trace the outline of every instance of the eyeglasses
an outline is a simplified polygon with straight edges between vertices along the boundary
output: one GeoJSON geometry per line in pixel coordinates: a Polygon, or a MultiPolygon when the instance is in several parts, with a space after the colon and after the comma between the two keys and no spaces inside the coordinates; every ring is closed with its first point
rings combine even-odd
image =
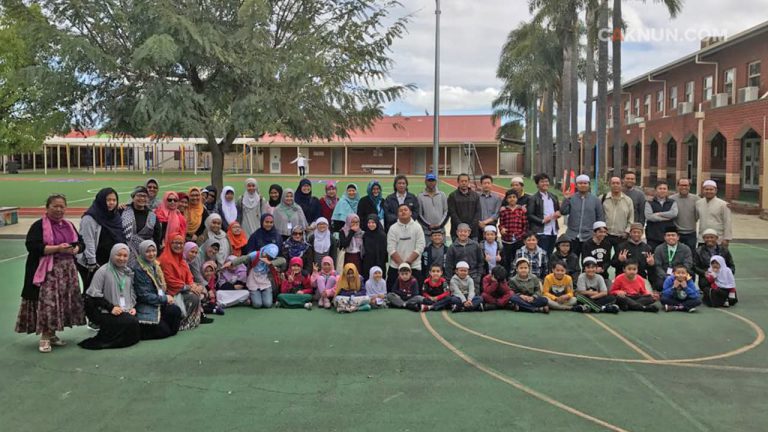
{"type": "Polygon", "coordinates": [[[158,187],[156,186],[149,186],[149,185],[145,187],[148,189],[158,189],[158,187]]]}
{"type": "Polygon", "coordinates": [[[177,199],[170,198],[166,200],[170,203],[177,202],[179,201],[177,199]]]}

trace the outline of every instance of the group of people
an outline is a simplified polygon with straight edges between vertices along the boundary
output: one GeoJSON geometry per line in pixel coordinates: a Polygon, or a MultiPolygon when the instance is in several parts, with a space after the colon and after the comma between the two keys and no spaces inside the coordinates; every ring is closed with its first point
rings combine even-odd
{"type": "Polygon", "coordinates": [[[380,181],[370,180],[362,197],[356,184],[348,184],[339,197],[335,182],[325,182],[325,195],[314,197],[312,181],[303,177],[295,191],[275,184],[262,196],[257,179],[247,178],[241,197],[228,185],[219,194],[214,186],[162,193],[155,178],[134,189],[123,204],[114,188],[101,189],[80,221],[79,230],[65,218],[67,199],[59,193],[48,197],[45,216],[34,223],[27,234],[28,257],[16,332],[40,334],[39,351],[47,352],[66,343],[55,332],[86,323],[98,333],[78,344],[85,349],[128,347],[142,340],[165,338],[213,321],[210,317],[234,306],[333,309],[344,313],[391,307],[417,310],[483,311],[497,309],[548,313],[550,309],[616,313],[622,310],[695,310],[703,300],[710,306],[730,307],[737,302],[733,259],[727,248],[731,235],[729,206],[716,197],[715,182],[704,182],[702,199],[690,193],[688,180],[679,180],[676,194],[668,198],[668,186],[660,181],[651,201],[636,186],[633,171],[610,180],[611,191],[598,198],[590,192],[590,179],[583,175],[576,179],[577,192],[560,200],[549,192],[550,178],[545,174],[536,175],[537,193],[525,194],[523,178],[515,178],[503,198],[493,191],[493,177],[484,174],[477,191],[470,187],[469,175],[459,174],[457,189],[448,195],[438,189],[436,175],[426,174],[424,190],[417,195],[409,191],[409,179],[401,174],[394,178],[394,191],[385,197],[380,181]],[[558,236],[562,216],[567,217],[565,234],[558,236]]]}

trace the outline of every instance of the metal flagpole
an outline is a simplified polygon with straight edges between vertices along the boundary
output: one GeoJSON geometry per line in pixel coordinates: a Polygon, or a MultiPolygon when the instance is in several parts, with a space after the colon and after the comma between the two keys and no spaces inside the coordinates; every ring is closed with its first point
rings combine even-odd
{"type": "Polygon", "coordinates": [[[436,18],[435,43],[435,71],[434,94],[434,102],[433,113],[434,117],[433,154],[433,172],[436,177],[439,177],[439,118],[440,112],[439,99],[440,91],[439,87],[440,83],[440,14],[441,16],[440,0],[436,0],[436,8],[435,12],[436,18]]]}

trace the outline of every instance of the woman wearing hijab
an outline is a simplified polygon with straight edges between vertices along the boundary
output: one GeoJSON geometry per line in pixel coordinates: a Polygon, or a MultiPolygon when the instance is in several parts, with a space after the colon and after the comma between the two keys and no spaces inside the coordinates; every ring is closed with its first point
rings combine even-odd
{"type": "Polygon", "coordinates": [[[303,210],[306,220],[314,222],[316,220],[321,216],[321,211],[320,202],[317,198],[312,196],[312,182],[308,179],[304,178],[300,182],[295,194],[295,201],[303,210]]]}
{"type": "Polygon", "coordinates": [[[147,205],[150,210],[155,210],[159,204],[159,184],[157,180],[153,178],[151,178],[146,181],[145,186],[148,191],[148,201],[147,205]]]}
{"type": "Polygon", "coordinates": [[[162,242],[162,228],[157,219],[156,214],[147,206],[148,198],[148,191],[145,186],[137,186],[131,194],[132,200],[124,209],[121,216],[124,234],[131,251],[129,262],[129,266],[133,267],[136,263],[139,256],[138,247],[144,240],[152,240],[155,242],[162,242]]]}
{"type": "Polygon", "coordinates": [[[214,321],[210,318],[202,317],[201,299],[205,291],[199,284],[195,283],[190,269],[183,256],[184,240],[183,235],[177,234],[171,240],[169,247],[164,249],[159,259],[159,264],[165,277],[166,287],[166,293],[174,297],[174,302],[181,310],[182,316],[180,331],[196,328],[199,324],[206,324],[214,321]]]}
{"type": "Polygon", "coordinates": [[[387,234],[385,233],[378,216],[374,214],[371,214],[366,217],[365,231],[363,237],[362,270],[360,275],[370,275],[371,269],[375,267],[386,268],[388,256],[387,249],[387,234]]]}
{"type": "Polygon", "coordinates": [[[263,212],[270,214],[274,214],[274,210],[281,204],[283,195],[283,189],[280,185],[272,184],[269,189],[268,194],[268,199],[265,207],[263,212]]]}
{"type": "Polygon", "coordinates": [[[269,244],[256,251],[251,252],[232,261],[231,266],[246,264],[249,268],[246,278],[246,284],[250,298],[252,308],[270,308],[276,302],[277,296],[280,291],[282,280],[281,273],[285,267],[286,260],[279,255],[279,249],[277,245],[273,244],[269,244]]]}
{"type": "Polygon", "coordinates": [[[230,247],[230,254],[238,257],[242,255],[242,249],[246,246],[248,242],[248,238],[244,232],[240,224],[236,221],[231,223],[227,232],[227,237],[230,247]]]}
{"type": "Polygon", "coordinates": [[[328,220],[324,217],[320,217],[314,222],[315,229],[307,238],[307,242],[310,246],[312,250],[312,264],[320,267],[325,257],[329,256],[333,259],[334,267],[337,257],[339,244],[338,239],[331,233],[328,220]]]}
{"type": "MultiPolygon", "coordinates": [[[[218,264],[217,257],[220,247],[219,243],[214,240],[208,240],[200,246],[195,265],[196,266],[202,269],[207,262],[212,261],[216,264],[216,269],[220,268],[221,264],[218,264]]],[[[205,286],[209,280],[209,278],[205,276],[203,271],[202,280],[194,279],[197,283],[205,286]],[[204,280],[204,284],[199,282],[204,280]]],[[[193,270],[193,278],[195,278],[195,274],[193,270]]],[[[190,262],[190,268],[193,266],[190,262]]]]}
{"type": "Polygon", "coordinates": [[[357,186],[354,184],[349,184],[346,190],[346,194],[340,199],[335,208],[332,217],[332,232],[339,232],[344,225],[348,215],[357,213],[357,208],[360,200],[357,194],[357,186]]]}
{"type": "Polygon", "coordinates": [[[344,261],[345,264],[354,264],[359,273],[362,266],[363,238],[364,232],[360,225],[360,219],[356,214],[352,213],[347,216],[346,222],[341,232],[339,233],[340,237],[339,242],[341,248],[345,250],[344,261]]]}
{"type": "Polygon", "coordinates": [[[222,229],[222,217],[216,213],[211,213],[205,222],[206,231],[201,238],[204,240],[203,244],[205,249],[207,243],[214,242],[219,243],[219,251],[216,257],[216,260],[219,265],[222,265],[227,257],[231,254],[231,249],[226,231],[222,229]]]}
{"type": "Polygon", "coordinates": [[[87,291],[95,271],[101,266],[109,262],[112,248],[116,243],[123,243],[127,242],[123,228],[122,220],[118,207],[118,194],[113,188],[104,188],[98,192],[93,202],[83,216],[80,223],[80,230],[84,243],[84,248],[77,258],[77,267],[83,282],[83,290],[87,291]]]}
{"type": "MultiPolygon", "coordinates": [[[[379,180],[373,179],[368,183],[366,196],[360,199],[357,209],[357,214],[361,220],[365,220],[369,215],[374,214],[381,220],[384,220],[384,213],[382,189],[379,180]]],[[[362,228],[367,231],[367,225],[362,228]]]]}
{"type": "Polygon", "coordinates": [[[288,262],[293,258],[297,257],[302,258],[304,264],[303,271],[310,273],[312,272],[312,249],[308,243],[304,239],[304,229],[300,226],[294,226],[290,236],[283,244],[283,255],[288,262]]]}
{"type": "Polygon", "coordinates": [[[163,235],[163,243],[161,249],[165,248],[169,242],[176,234],[180,234],[186,237],[187,229],[187,222],[183,215],[178,209],[179,198],[176,192],[169,191],[164,194],[162,200],[158,205],[155,211],[156,216],[161,226],[163,235]]]}
{"type": "Polygon", "coordinates": [[[370,299],[366,294],[362,280],[355,265],[351,264],[345,264],[342,275],[338,276],[336,292],[333,301],[338,313],[350,313],[358,311],[368,311],[371,309],[370,304],[370,299]]]}
{"type": "Polygon", "coordinates": [[[217,212],[222,218],[222,229],[226,232],[230,224],[239,220],[240,217],[235,198],[235,190],[230,186],[225,186],[221,192],[220,201],[217,207],[217,212]]]}
{"type": "Polygon", "coordinates": [[[208,185],[204,190],[204,206],[209,213],[213,213],[217,211],[217,199],[218,191],[216,187],[212,185],[208,185]]]}
{"type": "Polygon", "coordinates": [[[325,189],[325,195],[320,201],[320,210],[321,216],[328,220],[332,220],[333,212],[338,202],[337,191],[335,181],[328,180],[326,184],[325,189]]]}
{"type": "Polygon", "coordinates": [[[201,189],[197,187],[193,187],[188,190],[189,203],[185,212],[184,215],[187,225],[186,238],[190,241],[196,242],[199,236],[201,236],[205,231],[204,221],[208,218],[209,213],[203,202],[203,198],[201,189]]]}
{"type": "Polygon", "coordinates": [[[82,348],[94,350],[128,347],[138,343],[141,335],[139,322],[136,316],[136,296],[133,286],[133,271],[127,266],[130,252],[129,247],[123,243],[117,243],[111,249],[109,262],[98,269],[94,274],[90,286],[86,292],[85,297],[86,308],[89,320],[99,325],[99,331],[94,337],[84,340],[79,343],[82,348]]]}
{"type": "Polygon", "coordinates": [[[74,255],[84,248],[83,241],[72,223],[64,219],[67,204],[64,195],[56,194],[50,196],[46,202],[45,215],[31,225],[26,237],[27,256],[22,297],[15,329],[17,333],[40,334],[39,351],[43,353],[51,352],[53,346],[65,346],[64,342],[56,335],[56,331],[61,331],[66,327],[85,324],[83,303],[74,255]]]}
{"type": "Polygon", "coordinates": [[[249,237],[248,242],[243,252],[245,254],[258,251],[268,244],[273,244],[280,248],[283,241],[280,235],[274,227],[274,215],[266,213],[267,214],[262,215],[260,222],[262,226],[249,237]]]}
{"type": "Polygon", "coordinates": [[[706,273],[704,283],[700,282],[700,287],[702,284],[703,297],[704,303],[711,307],[729,307],[734,305],[739,302],[736,293],[736,284],[734,275],[732,269],[728,267],[725,258],[719,255],[713,255],[710,260],[710,265],[706,273]]]}
{"type": "Polygon", "coordinates": [[[185,242],[183,249],[183,256],[188,265],[193,276],[194,281],[200,285],[204,286],[207,284],[203,275],[199,257],[200,249],[196,243],[192,242],[185,242]]]}
{"type": "Polygon", "coordinates": [[[152,240],[146,240],[139,245],[139,257],[137,263],[132,269],[134,273],[133,282],[137,300],[136,309],[136,316],[139,322],[142,340],[161,339],[173,336],[177,333],[180,327],[182,316],[180,308],[174,304],[174,297],[168,295],[163,273],[156,260],[157,254],[157,246],[152,240]]]}
{"type": "Polygon", "coordinates": [[[251,236],[261,226],[260,222],[261,216],[265,209],[265,203],[263,199],[260,195],[258,181],[252,178],[248,178],[245,182],[245,186],[246,190],[237,203],[239,214],[239,221],[245,233],[246,238],[251,236]]]}
{"type": "Polygon", "coordinates": [[[274,220],[275,228],[282,237],[284,242],[290,236],[293,229],[296,226],[306,227],[308,224],[302,209],[294,201],[294,193],[292,189],[285,189],[283,192],[282,202],[274,211],[274,220]]]}

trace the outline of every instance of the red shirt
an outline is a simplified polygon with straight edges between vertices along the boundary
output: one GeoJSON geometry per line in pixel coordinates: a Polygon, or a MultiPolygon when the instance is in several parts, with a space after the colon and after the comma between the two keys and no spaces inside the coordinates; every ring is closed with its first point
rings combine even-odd
{"type": "Polygon", "coordinates": [[[519,206],[512,208],[505,206],[501,208],[499,215],[499,227],[505,229],[506,233],[502,235],[502,240],[507,243],[522,240],[528,228],[527,212],[526,208],[519,206]]]}
{"type": "Polygon", "coordinates": [[[635,276],[634,280],[629,280],[625,274],[620,274],[614,281],[609,292],[612,296],[618,291],[622,291],[626,292],[627,296],[645,296],[650,294],[646,288],[644,279],[638,275],[635,276]]]}

